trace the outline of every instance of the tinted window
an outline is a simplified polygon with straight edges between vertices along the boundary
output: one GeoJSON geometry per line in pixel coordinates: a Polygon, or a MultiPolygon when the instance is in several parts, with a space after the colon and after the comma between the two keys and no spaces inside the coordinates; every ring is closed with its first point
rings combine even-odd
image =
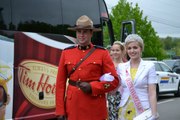
{"type": "Polygon", "coordinates": [[[107,11],[107,7],[104,1],[105,0],[99,0],[100,9],[100,13],[101,17],[109,18],[109,15],[107,14],[108,12],[107,11]]]}
{"type": "Polygon", "coordinates": [[[175,66],[180,66],[180,59],[179,61],[177,60],[174,65],[175,66]]]}
{"type": "Polygon", "coordinates": [[[62,23],[61,16],[60,0],[16,0],[0,0],[0,4],[2,20],[3,20],[6,26],[6,29],[15,30],[28,31],[39,32],[43,32],[56,33],[56,30],[55,32],[57,25],[58,25],[62,23]]]}
{"type": "Polygon", "coordinates": [[[11,22],[11,11],[10,0],[0,0],[0,29],[7,29],[10,27],[8,26],[11,22]]]}
{"type": "MultiPolygon", "coordinates": [[[[107,15],[107,12],[105,8],[104,1],[100,0],[100,4],[98,0],[28,0],[30,1],[24,0],[0,0],[0,16],[1,30],[3,25],[6,25],[6,29],[8,29],[11,27],[8,25],[12,24],[11,30],[12,29],[19,30],[24,29],[31,27],[39,26],[40,27],[46,27],[49,29],[54,29],[51,27],[53,27],[64,24],[67,25],[74,26],[76,19],[82,15],[88,15],[93,21],[95,25],[99,25],[100,23],[100,14],[101,16],[100,9],[102,13],[102,14],[107,15]],[[101,7],[98,6],[100,5],[101,7]]],[[[41,31],[42,28],[35,27],[37,29],[41,31]]]]}
{"type": "Polygon", "coordinates": [[[50,25],[55,26],[63,24],[69,25],[73,26],[75,23],[77,18],[81,16],[82,15],[87,15],[92,19],[93,19],[94,24],[96,25],[100,24],[100,10],[105,14],[107,14],[103,0],[99,0],[101,4],[99,4],[98,0],[27,0],[0,0],[0,17],[1,23],[3,22],[8,26],[11,22],[15,28],[13,29],[18,29],[20,24],[21,25],[20,27],[25,24],[33,24],[37,26],[38,25],[50,25]],[[99,5],[101,5],[101,10],[99,6],[99,5]]]}
{"type": "Polygon", "coordinates": [[[175,61],[171,60],[164,60],[164,62],[172,68],[174,65],[175,61]]]}
{"type": "Polygon", "coordinates": [[[75,25],[76,19],[83,15],[87,15],[93,20],[94,24],[100,24],[100,20],[99,17],[100,19],[99,7],[98,0],[72,0],[74,1],[70,0],[62,0],[63,17],[63,22],[64,24],[68,24],[72,26],[75,25]]]}
{"type": "Polygon", "coordinates": [[[180,66],[180,60],[164,60],[165,63],[173,69],[175,67],[176,67],[180,66]]]}
{"type": "Polygon", "coordinates": [[[171,72],[171,69],[167,66],[165,64],[159,63],[163,71],[167,72],[171,72]]]}
{"type": "MultiPolygon", "coordinates": [[[[101,20],[100,17],[102,16],[108,18],[108,15],[104,0],[27,0],[0,0],[0,29],[7,30],[13,30],[24,31],[42,33],[51,33],[68,35],[76,37],[75,36],[75,32],[68,31],[66,27],[73,26],[74,26],[77,19],[79,17],[84,14],[89,16],[93,21],[95,26],[97,27],[101,27],[102,28],[101,24],[101,20]]],[[[102,38],[103,40],[102,32],[99,32],[94,34],[92,42],[99,45],[103,45],[103,43],[102,38]]]]}

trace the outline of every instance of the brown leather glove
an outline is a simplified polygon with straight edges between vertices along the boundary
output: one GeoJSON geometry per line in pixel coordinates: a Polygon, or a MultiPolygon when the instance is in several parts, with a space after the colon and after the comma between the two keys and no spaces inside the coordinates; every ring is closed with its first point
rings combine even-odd
{"type": "Polygon", "coordinates": [[[81,90],[86,93],[90,93],[88,94],[92,93],[92,89],[90,83],[86,82],[80,82],[79,85],[78,85],[81,90]]]}

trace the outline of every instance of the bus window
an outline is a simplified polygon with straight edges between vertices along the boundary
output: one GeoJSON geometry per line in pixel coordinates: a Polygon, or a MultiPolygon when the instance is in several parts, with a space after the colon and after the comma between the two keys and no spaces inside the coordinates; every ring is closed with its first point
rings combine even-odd
{"type": "MultiPolygon", "coordinates": [[[[75,37],[75,33],[71,31],[68,31],[67,28],[71,26],[74,26],[77,18],[84,14],[88,16],[93,20],[95,27],[99,27],[103,29],[102,27],[102,23],[101,19],[102,17],[107,19],[109,18],[107,8],[105,3],[104,0],[52,0],[32,0],[28,1],[20,0],[14,1],[16,0],[0,0],[0,29],[3,30],[9,30],[22,31],[40,33],[49,33],[65,35],[75,37]]],[[[93,35],[92,42],[94,44],[103,46],[103,36],[102,32],[98,32],[93,35]]]]}
{"type": "MultiPolygon", "coordinates": [[[[95,27],[101,27],[100,14],[99,9],[100,11],[98,0],[80,0],[73,0],[73,4],[72,5],[72,0],[62,0],[62,16],[63,14],[62,20],[64,25],[70,26],[74,26],[76,22],[77,19],[82,15],[86,15],[90,17],[93,21],[95,27]]],[[[92,43],[98,45],[103,45],[102,40],[103,39],[102,34],[101,32],[97,32],[93,34],[92,43]]],[[[66,28],[66,33],[64,34],[75,37],[75,32],[69,31],[68,32],[66,28]]],[[[103,0],[99,0],[101,1],[103,0]]]]}

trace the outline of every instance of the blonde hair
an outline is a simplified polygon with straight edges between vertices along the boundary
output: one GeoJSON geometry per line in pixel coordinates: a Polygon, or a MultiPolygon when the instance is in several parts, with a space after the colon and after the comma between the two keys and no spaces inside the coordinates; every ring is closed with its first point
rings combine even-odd
{"type": "Polygon", "coordinates": [[[119,45],[121,50],[121,51],[125,51],[125,47],[124,44],[119,41],[116,41],[112,44],[115,45],[119,45]]]}
{"type": "Polygon", "coordinates": [[[143,40],[139,35],[135,34],[130,34],[126,37],[125,41],[125,45],[126,47],[129,43],[134,42],[138,42],[139,46],[140,46],[143,52],[144,48],[144,44],[143,40]]]}

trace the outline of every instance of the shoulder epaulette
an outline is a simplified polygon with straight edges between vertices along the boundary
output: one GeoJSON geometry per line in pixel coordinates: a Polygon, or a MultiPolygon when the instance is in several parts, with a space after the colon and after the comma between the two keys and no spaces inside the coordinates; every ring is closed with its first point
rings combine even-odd
{"type": "Polygon", "coordinates": [[[96,48],[97,48],[105,50],[105,48],[101,46],[95,45],[93,46],[96,48]]]}
{"type": "Polygon", "coordinates": [[[64,49],[64,50],[76,48],[76,46],[74,45],[72,46],[70,46],[64,49]]]}

